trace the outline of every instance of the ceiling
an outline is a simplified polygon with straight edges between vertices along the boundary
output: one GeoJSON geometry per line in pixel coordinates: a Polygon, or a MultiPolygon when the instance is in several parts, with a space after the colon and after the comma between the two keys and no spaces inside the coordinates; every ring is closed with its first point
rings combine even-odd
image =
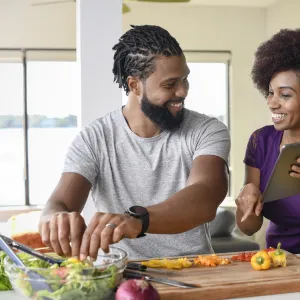
{"type": "MultiPolygon", "coordinates": [[[[188,3],[199,5],[221,6],[230,6],[249,7],[267,7],[270,5],[274,3],[279,0],[192,0],[188,3]]],[[[56,3],[65,2],[74,2],[77,0],[29,0],[30,3],[46,3],[53,2],[51,3],[58,2],[56,3]]],[[[130,3],[130,1],[127,2],[130,3]]]]}
{"type": "Polygon", "coordinates": [[[195,4],[204,5],[224,6],[234,6],[253,7],[267,7],[272,4],[279,0],[191,0],[191,3],[195,4]]]}

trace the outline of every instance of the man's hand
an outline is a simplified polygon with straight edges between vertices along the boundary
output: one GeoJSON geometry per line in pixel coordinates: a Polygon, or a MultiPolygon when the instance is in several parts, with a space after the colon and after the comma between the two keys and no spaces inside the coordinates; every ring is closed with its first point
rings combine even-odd
{"type": "Polygon", "coordinates": [[[300,179],[300,156],[297,160],[297,164],[293,165],[292,168],[292,173],[291,171],[290,176],[300,179]]]}
{"type": "Polygon", "coordinates": [[[41,225],[40,230],[41,235],[43,243],[47,246],[53,249],[56,253],[60,255],[71,256],[79,256],[80,252],[80,247],[83,233],[86,227],[83,217],[77,212],[61,212],[63,213],[58,213],[53,216],[50,221],[45,222],[41,225]]]}
{"type": "Polygon", "coordinates": [[[126,214],[113,214],[96,212],[85,231],[83,235],[82,240],[80,251],[80,259],[83,260],[88,256],[90,256],[91,260],[96,260],[99,248],[100,248],[105,252],[109,252],[109,245],[118,242],[124,238],[136,238],[141,232],[142,228],[142,224],[140,220],[130,216],[126,214]]]}
{"type": "Polygon", "coordinates": [[[253,215],[259,216],[261,212],[263,206],[262,199],[262,195],[260,191],[254,184],[250,183],[244,186],[235,202],[236,202],[238,208],[243,214],[241,221],[242,222],[248,218],[248,216],[253,215]]]}

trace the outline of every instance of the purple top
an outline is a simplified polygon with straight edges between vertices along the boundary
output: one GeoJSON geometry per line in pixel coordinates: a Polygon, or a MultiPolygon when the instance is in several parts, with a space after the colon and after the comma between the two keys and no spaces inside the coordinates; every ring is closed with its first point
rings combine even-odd
{"type": "MultiPolygon", "coordinates": [[[[262,212],[263,216],[270,220],[270,223],[266,235],[267,247],[277,247],[278,242],[282,242],[282,248],[292,253],[300,253],[300,195],[297,195],[270,202],[264,204],[262,212]]],[[[266,126],[255,131],[251,136],[248,143],[244,161],[246,165],[260,169],[260,191],[263,193],[276,161],[279,155],[279,149],[283,134],[283,131],[278,131],[272,126],[266,126]]]]}

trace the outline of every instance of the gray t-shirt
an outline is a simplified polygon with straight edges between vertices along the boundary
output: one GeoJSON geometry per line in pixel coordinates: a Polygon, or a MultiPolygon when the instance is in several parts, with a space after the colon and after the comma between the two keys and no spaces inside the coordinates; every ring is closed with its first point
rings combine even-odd
{"type": "MultiPolygon", "coordinates": [[[[120,108],[94,121],[80,132],[73,142],[68,151],[63,172],[73,172],[81,175],[92,183],[92,195],[96,210],[100,212],[122,213],[133,205],[148,206],[163,202],[172,195],[185,187],[194,159],[201,155],[212,155],[219,156],[227,162],[230,149],[230,139],[227,127],[221,122],[214,118],[186,109],[184,120],[180,128],[172,132],[164,131],[157,136],[146,138],[139,137],[131,131],[120,108]]],[[[128,252],[130,258],[144,258],[212,253],[213,249],[210,242],[209,225],[206,223],[184,233],[178,234],[147,234],[146,237],[135,239],[124,239],[116,245],[128,252]]]]}

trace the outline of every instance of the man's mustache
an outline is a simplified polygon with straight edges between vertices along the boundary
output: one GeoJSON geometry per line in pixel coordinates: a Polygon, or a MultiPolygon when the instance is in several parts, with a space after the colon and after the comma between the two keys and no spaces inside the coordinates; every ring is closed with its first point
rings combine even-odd
{"type": "Polygon", "coordinates": [[[182,102],[184,105],[185,98],[179,98],[177,99],[173,99],[169,100],[164,104],[175,103],[182,102]]]}

